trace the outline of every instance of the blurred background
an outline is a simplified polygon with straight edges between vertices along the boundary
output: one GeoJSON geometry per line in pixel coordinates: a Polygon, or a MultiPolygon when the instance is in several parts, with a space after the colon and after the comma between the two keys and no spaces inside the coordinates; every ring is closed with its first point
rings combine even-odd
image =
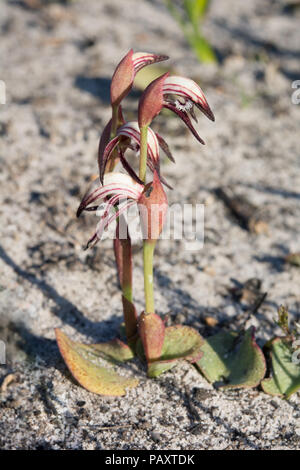
{"type": "MultiPolygon", "coordinates": [[[[93,175],[97,173],[97,150],[100,135],[110,116],[109,94],[110,78],[118,62],[131,49],[170,55],[170,61],[146,69],[137,75],[135,87],[123,105],[127,120],[136,118],[137,100],[146,84],[168,68],[174,73],[192,78],[200,84],[216,117],[215,124],[199,115],[198,130],[206,145],[200,146],[177,118],[166,113],[156,119],[152,127],[167,140],[176,160],[176,165],[162,159],[162,173],[174,188],[168,195],[170,203],[205,203],[205,245],[199,252],[187,252],[180,241],[162,241],[158,244],[155,272],[158,313],[169,314],[172,322],[193,324],[205,335],[220,327],[238,328],[253,323],[261,340],[269,339],[276,330],[274,323],[277,307],[282,303],[288,306],[292,321],[300,320],[299,232],[300,208],[299,145],[300,97],[297,93],[300,77],[300,0],[213,0],[209,1],[179,0],[0,0],[0,78],[6,89],[6,104],[0,104],[0,337],[7,345],[7,365],[0,370],[4,375],[14,363],[38,360],[39,373],[54,380],[53,366],[61,362],[54,339],[53,327],[60,327],[76,340],[99,341],[113,337],[123,317],[110,239],[86,253],[82,249],[97,223],[92,213],[75,219],[77,206],[93,175]],[[244,294],[243,288],[249,279],[255,279],[253,296],[244,294]]],[[[143,308],[142,269],[139,245],[135,249],[135,299],[138,310],[143,308]]],[[[26,390],[30,385],[19,369],[26,390]]]]}

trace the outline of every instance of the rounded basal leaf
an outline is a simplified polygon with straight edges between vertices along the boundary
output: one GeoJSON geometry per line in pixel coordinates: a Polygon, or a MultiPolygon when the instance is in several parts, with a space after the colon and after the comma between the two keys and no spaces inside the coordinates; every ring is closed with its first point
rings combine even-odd
{"type": "Polygon", "coordinates": [[[300,389],[300,351],[293,349],[292,344],[283,338],[275,338],[272,343],[271,355],[272,361],[272,377],[263,380],[261,385],[265,393],[266,393],[283,397],[288,398],[300,389]]]}
{"type": "Polygon", "coordinates": [[[120,340],[116,338],[116,339],[106,343],[101,343],[89,345],[82,345],[82,349],[88,351],[88,353],[94,353],[100,357],[102,357],[106,360],[113,363],[120,363],[128,361],[134,358],[134,355],[130,347],[128,346],[120,340]]]}
{"type": "Polygon", "coordinates": [[[139,383],[135,378],[128,378],[117,374],[109,363],[123,362],[132,358],[133,354],[130,348],[120,341],[116,340],[106,343],[101,344],[87,345],[70,340],[61,330],[57,329],[55,330],[58,345],[61,353],[70,371],[79,384],[89,391],[100,395],[113,396],[122,396],[126,394],[126,389],[134,387],[139,383]]]}
{"type": "Polygon", "coordinates": [[[179,360],[186,360],[190,362],[195,362],[201,357],[201,353],[200,349],[203,344],[203,339],[197,331],[192,328],[186,326],[176,325],[165,329],[165,335],[164,342],[160,359],[156,361],[152,361],[148,366],[148,377],[156,377],[175,366],[179,360]]]}
{"type": "Polygon", "coordinates": [[[234,350],[234,347],[238,337],[238,333],[233,332],[222,331],[215,335],[204,339],[204,344],[201,348],[203,355],[201,359],[196,364],[207,380],[212,383],[220,381],[230,373],[228,363],[230,358],[229,353],[234,350]]]}
{"type": "Polygon", "coordinates": [[[174,360],[164,361],[157,361],[148,365],[148,368],[147,375],[152,378],[157,377],[163,373],[171,369],[177,365],[178,361],[178,359],[172,359],[174,360]]]}
{"type": "Polygon", "coordinates": [[[256,387],[261,381],[265,375],[266,367],[264,355],[256,343],[254,337],[254,329],[250,328],[242,336],[234,332],[221,332],[213,336],[206,339],[201,349],[203,356],[196,364],[208,381],[219,387],[226,388],[249,388],[256,387]]]}

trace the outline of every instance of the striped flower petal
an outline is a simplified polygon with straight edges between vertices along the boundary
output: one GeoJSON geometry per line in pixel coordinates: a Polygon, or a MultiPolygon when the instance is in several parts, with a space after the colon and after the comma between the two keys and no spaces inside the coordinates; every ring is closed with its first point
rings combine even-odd
{"type": "MultiPolygon", "coordinates": [[[[137,150],[139,150],[140,144],[140,129],[137,121],[131,121],[124,124],[118,128],[116,137],[108,142],[103,152],[100,169],[100,180],[102,183],[106,171],[106,167],[112,155],[115,155],[117,149],[118,156],[123,166],[132,178],[141,183],[134,170],[125,159],[124,153],[131,144],[137,150]]],[[[147,151],[148,159],[147,164],[151,170],[156,169],[159,173],[159,147],[161,147],[168,157],[173,161],[174,161],[168,146],[164,139],[157,134],[149,127],[147,135],[147,145],[148,143],[147,151]]]]}
{"type": "MultiPolygon", "coordinates": [[[[104,161],[104,153],[105,149],[109,142],[111,138],[111,129],[112,119],[110,119],[110,120],[105,127],[103,131],[99,142],[98,153],[98,164],[100,176],[102,175],[101,181],[103,182],[104,169],[106,168],[106,165],[104,161]]],[[[122,111],[122,107],[123,106],[119,105],[118,110],[118,121],[117,125],[118,127],[124,124],[125,122],[122,111]]],[[[112,170],[114,165],[113,164],[110,170],[111,172],[112,170]]],[[[112,163],[116,163],[118,162],[114,162],[112,163]]]]}
{"type": "Polygon", "coordinates": [[[114,172],[105,174],[104,179],[104,185],[98,188],[84,198],[78,210],[77,216],[84,210],[88,210],[93,202],[101,200],[105,200],[105,205],[95,232],[88,241],[86,248],[93,246],[102,238],[104,230],[131,206],[137,204],[139,208],[143,234],[145,233],[148,239],[154,240],[159,237],[163,226],[167,209],[167,199],[156,171],[154,169],[154,177],[153,181],[145,186],[138,183],[127,174],[114,172]],[[113,212],[111,208],[116,208],[113,212]]]}
{"type": "Polygon", "coordinates": [[[197,121],[193,108],[194,104],[198,108],[210,119],[214,121],[214,116],[200,87],[194,81],[184,77],[170,76],[166,73],[150,83],[143,93],[139,102],[138,116],[138,120],[140,128],[150,125],[152,121],[163,108],[171,110],[181,118],[199,142],[204,143],[198,134],[191,121],[191,118],[197,121]]]}
{"type": "Polygon", "coordinates": [[[85,195],[77,211],[77,217],[79,217],[82,212],[87,209],[89,205],[95,202],[110,196],[118,195],[121,198],[137,200],[143,190],[144,186],[140,184],[135,181],[128,175],[121,173],[116,172],[113,172],[105,174],[104,179],[104,185],[97,188],[91,193],[85,195]]]}
{"type": "MultiPolygon", "coordinates": [[[[137,121],[130,121],[125,124],[118,129],[117,134],[128,137],[134,141],[139,147],[140,143],[140,131],[139,126],[137,121]]],[[[159,143],[157,139],[156,135],[151,128],[148,128],[147,141],[148,150],[147,150],[149,158],[151,159],[153,163],[159,163],[159,143]]]]}
{"type": "Polygon", "coordinates": [[[149,65],[169,59],[169,57],[165,55],[160,55],[142,52],[137,52],[139,53],[134,53],[132,56],[132,60],[134,67],[135,74],[145,66],[149,65]]]}
{"type": "Polygon", "coordinates": [[[185,103],[175,102],[179,110],[184,111],[189,111],[189,107],[191,108],[194,103],[210,120],[214,121],[215,119],[213,114],[210,108],[203,92],[199,85],[192,80],[188,78],[179,76],[168,76],[165,80],[163,86],[163,95],[175,95],[183,97],[185,99],[185,103]]]}
{"type": "MultiPolygon", "coordinates": [[[[103,216],[98,224],[97,223],[96,231],[93,235],[89,240],[85,248],[86,249],[93,247],[99,241],[100,241],[106,228],[113,222],[118,219],[118,217],[136,203],[135,201],[127,201],[125,204],[116,211],[109,217],[109,213],[105,213],[105,217],[103,216]]],[[[111,204],[110,209],[112,206],[111,204]]]]}

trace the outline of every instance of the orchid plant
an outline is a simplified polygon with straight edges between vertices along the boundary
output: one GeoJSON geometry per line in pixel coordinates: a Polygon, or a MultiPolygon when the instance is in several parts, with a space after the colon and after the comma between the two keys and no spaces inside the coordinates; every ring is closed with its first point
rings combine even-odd
{"type": "Polygon", "coordinates": [[[88,345],[72,341],[61,330],[56,329],[57,342],[62,355],[72,374],[83,387],[94,393],[113,396],[124,395],[127,389],[137,386],[137,378],[125,376],[110,365],[119,365],[137,356],[146,363],[148,377],[155,377],[175,366],[182,359],[195,364],[197,369],[212,383],[225,381],[223,387],[253,387],[259,384],[265,375],[266,365],[263,353],[255,342],[253,328],[239,335],[235,332],[222,332],[204,340],[196,330],[188,326],[178,325],[166,327],[165,322],[156,312],[154,300],[153,259],[156,244],[163,229],[168,209],[166,187],[171,188],[160,173],[160,149],[164,152],[170,160],[174,161],[169,147],[165,140],[150,127],[155,117],[165,108],[178,115],[200,144],[204,144],[192,122],[196,117],[194,108],[198,108],[207,118],[214,121],[214,115],[200,87],[189,78],[164,74],[148,85],[139,100],[137,121],[125,121],[121,104],[133,86],[135,75],[144,67],[167,59],[167,56],[145,53],[135,53],[131,49],[118,65],[112,77],[110,93],[112,115],[100,138],[98,156],[99,178],[97,187],[85,194],[77,211],[77,217],[84,212],[96,212],[101,201],[103,208],[96,229],[89,239],[86,248],[96,245],[101,240],[104,231],[115,222],[114,250],[122,296],[126,342],[118,338],[106,343],[88,345]],[[132,247],[125,215],[131,206],[137,206],[143,238],[143,257],[145,310],[139,314],[134,304],[132,278],[132,247]],[[127,149],[133,149],[139,155],[138,170],[126,158],[127,149]],[[122,166],[123,172],[116,168],[118,163],[122,166]]]}

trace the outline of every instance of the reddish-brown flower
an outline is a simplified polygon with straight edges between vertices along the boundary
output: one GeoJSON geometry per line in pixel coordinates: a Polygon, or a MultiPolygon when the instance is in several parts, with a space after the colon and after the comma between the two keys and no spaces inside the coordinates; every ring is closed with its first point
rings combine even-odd
{"type": "MultiPolygon", "coordinates": [[[[137,121],[130,121],[117,128],[116,137],[107,142],[106,147],[102,143],[99,147],[99,160],[100,180],[102,183],[107,167],[111,170],[113,169],[115,163],[120,159],[123,166],[128,173],[139,182],[141,182],[138,178],[133,169],[129,165],[125,159],[124,154],[128,147],[138,152],[140,148],[140,129],[137,121]],[[113,158],[114,162],[110,162],[113,158]]],[[[161,136],[156,133],[149,127],[147,137],[147,163],[152,173],[155,170],[159,172],[159,147],[161,147],[168,157],[173,161],[174,160],[167,144],[161,136]]],[[[104,137],[100,142],[104,142],[104,137]]],[[[163,182],[165,181],[161,178],[163,182]]]]}
{"type": "Polygon", "coordinates": [[[159,55],[140,52],[136,53],[135,54],[131,48],[130,50],[126,55],[120,62],[117,67],[113,75],[111,85],[111,102],[112,106],[118,106],[122,100],[129,92],[131,90],[136,73],[140,70],[145,66],[168,59],[168,57],[164,55],[159,55]]]}
{"type": "Polygon", "coordinates": [[[105,229],[133,205],[138,203],[143,238],[150,240],[154,240],[158,239],[163,227],[168,207],[166,195],[164,191],[157,172],[155,170],[153,181],[145,186],[135,181],[128,174],[114,172],[106,173],[104,177],[104,185],[100,186],[90,193],[85,195],[77,211],[77,217],[84,211],[95,211],[99,206],[94,204],[99,201],[106,201],[105,206],[98,225],[95,232],[88,242],[87,247],[94,246],[101,238],[105,229]],[[111,213],[112,208],[116,209],[111,213]]]}
{"type": "Polygon", "coordinates": [[[203,112],[210,120],[214,121],[214,116],[200,87],[192,80],[184,77],[174,76],[169,76],[168,72],[152,82],[144,91],[139,103],[138,119],[140,127],[148,126],[163,107],[169,109],[178,115],[185,123],[199,142],[204,143],[193,126],[190,117],[197,122],[193,107],[195,106],[203,112]]]}

